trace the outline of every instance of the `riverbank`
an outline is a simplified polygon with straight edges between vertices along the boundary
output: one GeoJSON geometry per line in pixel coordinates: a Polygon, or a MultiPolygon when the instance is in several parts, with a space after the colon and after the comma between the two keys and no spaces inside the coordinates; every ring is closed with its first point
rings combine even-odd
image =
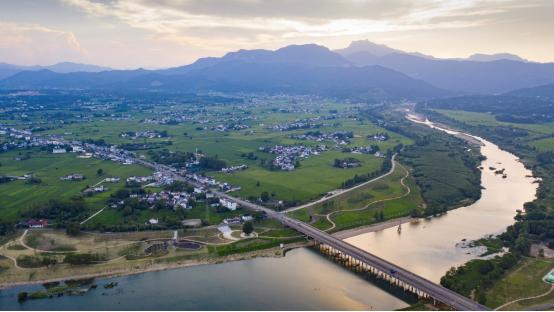
{"type": "MultiPolygon", "coordinates": [[[[79,267],[72,267],[72,269],[77,269],[77,271],[58,269],[62,276],[25,281],[19,280],[9,280],[3,279],[0,283],[0,289],[4,289],[24,285],[41,284],[49,282],[56,282],[71,279],[98,278],[109,278],[160,271],[196,266],[216,264],[266,257],[277,258],[284,257],[289,250],[311,246],[311,242],[298,242],[285,245],[283,248],[277,247],[249,252],[218,257],[206,257],[195,259],[177,260],[170,263],[171,259],[156,258],[127,261],[127,263],[117,263],[121,266],[106,270],[105,264],[90,265],[82,266],[80,268],[89,270],[94,267],[98,268],[97,272],[85,274],[79,274],[79,267]],[[166,260],[163,262],[155,262],[155,260],[166,260]]],[[[32,269],[36,271],[43,270],[50,270],[47,268],[32,269]]],[[[71,267],[68,264],[63,266],[71,267]]]]}
{"type": "MultiPolygon", "coordinates": [[[[480,148],[480,152],[484,157],[481,166],[485,168],[496,167],[501,163],[507,174],[505,178],[491,170],[480,170],[482,191],[481,197],[473,203],[464,205],[457,209],[449,210],[446,214],[412,223],[403,226],[400,235],[394,227],[350,237],[345,240],[353,245],[410,270],[415,273],[438,283],[443,275],[451,268],[461,265],[479,256],[455,246],[464,240],[477,240],[492,233],[501,233],[509,226],[513,224],[517,210],[522,208],[524,203],[531,201],[535,198],[538,185],[533,180],[531,172],[520,163],[516,156],[483,139],[484,144],[480,148]]],[[[437,129],[445,131],[452,134],[448,129],[437,129]]],[[[434,124],[424,123],[429,127],[434,124]]]]}
{"type": "Polygon", "coordinates": [[[431,123],[428,119],[421,115],[414,113],[410,113],[405,116],[409,120],[416,123],[425,124],[433,128],[443,131],[451,135],[461,139],[471,144],[479,146],[483,146],[485,145],[482,140],[476,137],[453,129],[447,125],[439,123],[431,123]]]}
{"type": "Polygon", "coordinates": [[[419,222],[420,220],[419,218],[405,217],[400,217],[402,218],[393,219],[383,222],[362,227],[344,230],[337,232],[333,233],[332,235],[337,238],[344,240],[352,237],[368,233],[380,231],[390,228],[399,226],[402,224],[414,222],[419,222]]]}

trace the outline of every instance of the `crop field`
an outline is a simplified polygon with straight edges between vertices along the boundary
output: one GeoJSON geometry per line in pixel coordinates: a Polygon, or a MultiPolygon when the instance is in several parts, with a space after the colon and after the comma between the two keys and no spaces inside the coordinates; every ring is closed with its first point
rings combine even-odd
{"type": "Polygon", "coordinates": [[[345,157],[342,153],[337,151],[330,151],[301,162],[301,166],[293,171],[269,171],[265,169],[257,167],[253,167],[247,170],[230,174],[218,173],[212,174],[219,180],[228,182],[234,185],[240,185],[243,189],[235,194],[246,198],[251,197],[258,197],[260,193],[265,191],[274,194],[276,199],[303,202],[319,197],[329,191],[340,187],[341,183],[357,174],[364,174],[378,170],[384,160],[371,155],[354,155],[353,157],[361,161],[362,166],[356,168],[342,169],[332,167],[333,159],[345,157]]]}
{"type": "Polygon", "coordinates": [[[414,210],[422,210],[422,200],[417,187],[412,178],[406,176],[406,172],[403,167],[397,166],[394,172],[390,175],[315,205],[310,208],[311,212],[306,208],[293,211],[289,214],[293,217],[305,222],[310,222],[310,214],[316,219],[313,225],[321,229],[329,229],[333,226],[326,218],[327,214],[335,224],[331,231],[335,231],[367,225],[386,220],[410,215],[414,210]],[[376,218],[376,213],[383,213],[382,219],[376,218]],[[403,181],[405,186],[402,186],[401,181],[403,181]]]}
{"type": "Polygon", "coordinates": [[[121,178],[120,183],[103,183],[109,190],[105,192],[96,194],[91,197],[85,197],[86,201],[94,211],[104,206],[109,195],[124,186],[125,180],[128,176],[150,174],[150,170],[144,167],[135,165],[124,165],[92,158],[87,159],[77,158],[75,154],[54,154],[33,149],[31,150],[12,151],[0,154],[0,175],[19,176],[31,173],[43,181],[38,184],[30,184],[23,180],[16,180],[11,182],[0,184],[0,217],[9,220],[15,219],[20,212],[51,199],[66,199],[79,194],[87,186],[91,186],[100,182],[106,177],[117,176],[121,178]],[[81,181],[63,181],[59,179],[72,173],[78,173],[84,175],[86,179],[81,181]],[[29,153],[29,159],[21,160],[14,160],[19,157],[23,154],[29,153]],[[97,176],[97,169],[103,169],[103,176],[97,176]]]}
{"type": "MultiPolygon", "coordinates": [[[[334,149],[300,161],[300,167],[290,172],[268,170],[260,165],[262,158],[269,162],[276,156],[259,151],[260,147],[301,144],[308,146],[327,144],[330,148],[335,144],[329,141],[317,142],[292,139],[290,135],[299,135],[314,129],[305,129],[286,131],[276,131],[268,128],[272,125],[325,115],[326,111],[337,110],[347,112],[350,108],[331,102],[313,104],[317,109],[304,112],[289,113],[280,111],[284,104],[279,102],[268,105],[253,106],[247,109],[243,107],[216,106],[208,108],[217,118],[203,117],[194,122],[185,122],[174,125],[145,124],[141,121],[150,115],[143,112],[133,114],[129,120],[110,120],[103,118],[96,118],[89,122],[68,124],[56,129],[46,131],[45,133],[62,135],[67,138],[102,140],[111,144],[148,143],[171,142],[158,149],[167,149],[171,151],[194,152],[198,150],[207,155],[214,156],[226,161],[227,165],[248,165],[247,170],[230,174],[211,172],[206,173],[221,181],[242,187],[236,194],[243,197],[259,197],[262,192],[273,194],[273,199],[291,202],[304,202],[317,197],[339,187],[342,182],[357,175],[375,171],[381,166],[382,159],[371,155],[357,154],[346,154],[334,149]],[[212,130],[213,126],[225,123],[225,116],[236,116],[238,111],[244,111],[244,115],[256,117],[242,122],[250,128],[246,130],[220,131],[212,130]],[[167,131],[168,138],[123,138],[119,134],[129,131],[147,131],[167,131]],[[362,165],[356,168],[342,169],[333,167],[333,160],[349,156],[359,159],[362,165]],[[241,156],[247,153],[253,153],[256,157],[255,161],[241,156]]],[[[383,152],[399,144],[411,144],[410,140],[402,136],[383,129],[371,123],[348,118],[346,113],[339,118],[331,120],[323,120],[317,130],[323,132],[351,131],[354,135],[347,147],[377,145],[383,152]],[[389,133],[389,140],[382,142],[370,141],[366,137],[372,133],[389,133]]],[[[161,113],[169,108],[155,106],[152,111],[161,113]]],[[[138,150],[137,153],[148,158],[148,150],[138,150]]],[[[180,109],[172,106],[171,110],[180,109]]]]}

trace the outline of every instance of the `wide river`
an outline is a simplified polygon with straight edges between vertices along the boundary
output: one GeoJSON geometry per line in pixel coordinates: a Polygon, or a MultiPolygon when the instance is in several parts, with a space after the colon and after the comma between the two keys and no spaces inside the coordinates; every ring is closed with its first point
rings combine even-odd
{"type": "MultiPolygon", "coordinates": [[[[361,277],[332,262],[311,249],[298,249],[290,252],[283,258],[259,258],[250,260],[186,268],[99,280],[100,287],[82,296],[66,296],[54,299],[32,300],[19,305],[16,300],[18,292],[42,289],[41,285],[20,286],[0,291],[0,310],[239,310],[388,310],[406,307],[407,303],[365,280],[361,277]],[[106,290],[100,286],[110,281],[117,281],[119,286],[106,290]]],[[[531,172],[524,167],[513,154],[500,150],[497,146],[480,138],[483,145],[480,152],[488,158],[482,163],[482,197],[474,204],[451,211],[444,216],[403,225],[400,235],[395,228],[348,238],[348,242],[411,270],[416,273],[437,282],[450,267],[459,265],[476,256],[457,246],[463,239],[476,239],[486,235],[501,232],[512,223],[516,210],[522,208],[523,203],[533,200],[538,186],[530,176],[531,172]],[[505,179],[491,171],[489,167],[504,168],[507,175],[505,179]]]]}

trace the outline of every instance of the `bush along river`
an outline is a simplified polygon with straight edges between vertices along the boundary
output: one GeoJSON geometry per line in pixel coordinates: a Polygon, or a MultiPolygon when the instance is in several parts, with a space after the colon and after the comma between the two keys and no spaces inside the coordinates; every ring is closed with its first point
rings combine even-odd
{"type": "MultiPolygon", "coordinates": [[[[285,258],[263,258],[155,272],[92,281],[90,285],[78,285],[69,289],[72,295],[56,295],[56,289],[47,291],[44,285],[29,285],[0,290],[0,307],[5,310],[244,310],[392,310],[408,306],[411,299],[391,290],[390,286],[371,283],[363,277],[329,260],[313,249],[303,248],[290,251],[285,258]],[[29,296],[47,297],[52,294],[53,299],[31,300],[18,301],[18,294],[24,292],[29,296]]],[[[514,155],[481,138],[472,137],[482,143],[480,152],[487,158],[482,164],[482,197],[471,205],[453,210],[442,216],[418,221],[403,225],[400,233],[396,227],[346,238],[349,243],[375,254],[438,283],[440,279],[451,266],[458,266],[480,254],[464,247],[463,241],[478,239],[490,234],[500,233],[512,223],[517,209],[521,209],[524,203],[535,198],[537,187],[530,171],[525,168],[514,155]],[[503,174],[494,173],[503,168],[503,174]]],[[[437,127],[426,120],[427,125],[455,135],[459,133],[437,127]]],[[[65,287],[58,285],[46,285],[50,287],[65,287]]],[[[62,294],[66,289],[59,289],[62,294]]]]}

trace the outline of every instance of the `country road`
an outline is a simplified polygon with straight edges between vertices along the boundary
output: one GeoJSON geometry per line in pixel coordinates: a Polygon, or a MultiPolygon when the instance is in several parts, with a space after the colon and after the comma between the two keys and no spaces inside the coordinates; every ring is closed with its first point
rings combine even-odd
{"type": "Polygon", "coordinates": [[[314,201],[298,206],[289,208],[282,211],[283,213],[287,213],[295,211],[300,209],[307,208],[312,206],[326,201],[333,198],[362,187],[368,184],[372,183],[390,175],[393,173],[396,167],[396,163],[395,159],[397,154],[394,154],[391,159],[392,166],[390,170],[384,174],[375,178],[355,186],[347,189],[338,189],[331,191],[332,195],[326,196],[314,201]]]}

